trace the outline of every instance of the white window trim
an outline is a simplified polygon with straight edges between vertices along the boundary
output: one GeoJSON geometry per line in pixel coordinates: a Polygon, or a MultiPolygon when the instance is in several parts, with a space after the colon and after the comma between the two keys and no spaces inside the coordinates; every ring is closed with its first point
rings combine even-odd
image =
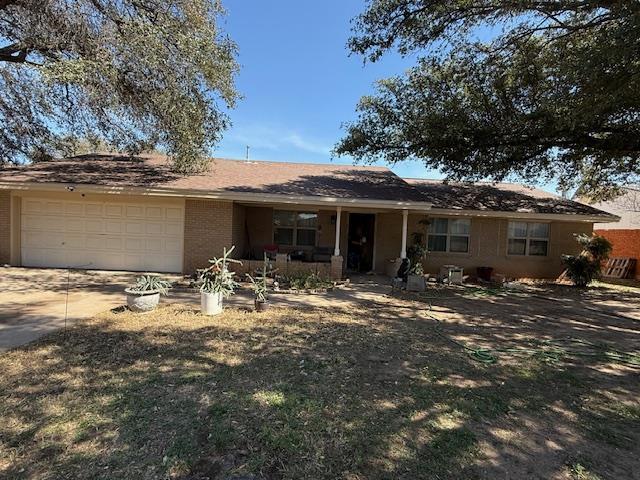
{"type": "Polygon", "coordinates": [[[426,244],[428,249],[429,241],[429,236],[446,236],[446,251],[433,250],[435,251],[428,250],[430,254],[441,254],[464,255],[470,255],[471,247],[470,241],[471,237],[472,218],[441,217],[430,217],[433,219],[447,219],[447,233],[430,233],[427,226],[426,239],[426,244]],[[467,237],[467,251],[463,252],[453,251],[450,250],[450,236],[463,237],[467,237]],[[457,233],[454,234],[450,232],[451,224],[451,220],[465,220],[469,222],[469,233],[465,234],[457,233]]]}
{"type": "Polygon", "coordinates": [[[317,211],[301,210],[294,210],[274,209],[273,212],[289,212],[295,215],[294,225],[290,226],[275,226],[272,214],[272,241],[275,245],[276,229],[291,229],[293,232],[293,243],[290,245],[283,245],[281,246],[291,248],[295,247],[302,248],[312,248],[317,246],[318,240],[318,226],[319,214],[317,211]],[[315,238],[314,245],[298,245],[297,240],[297,234],[298,230],[310,230],[315,232],[315,238]],[[298,227],[298,214],[316,214],[316,227],[298,227]]]}
{"type": "Polygon", "coordinates": [[[507,256],[521,258],[525,257],[538,258],[547,258],[549,255],[551,231],[551,222],[532,221],[520,220],[509,220],[507,224],[507,235],[506,252],[507,256]],[[529,224],[535,224],[533,223],[542,224],[548,224],[548,237],[539,237],[529,236],[529,224]],[[509,229],[509,223],[523,223],[527,224],[527,235],[523,237],[519,236],[515,237],[510,236],[509,229]],[[546,255],[534,255],[530,254],[530,240],[539,241],[543,241],[547,242],[546,255]],[[519,240],[525,240],[525,253],[523,254],[509,253],[509,239],[519,240]]]}

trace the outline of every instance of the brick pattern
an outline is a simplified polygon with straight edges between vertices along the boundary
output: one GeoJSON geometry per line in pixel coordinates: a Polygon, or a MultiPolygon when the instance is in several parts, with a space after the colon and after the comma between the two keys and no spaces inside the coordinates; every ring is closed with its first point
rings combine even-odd
{"type": "MultiPolygon", "coordinates": [[[[561,262],[561,254],[577,254],[581,250],[573,235],[577,233],[591,234],[593,227],[593,223],[569,222],[552,222],[550,228],[549,249],[547,257],[511,256],[507,255],[507,238],[508,218],[482,218],[476,217],[471,220],[469,253],[463,254],[432,252],[428,254],[424,263],[425,271],[429,273],[437,273],[441,265],[451,264],[463,266],[465,274],[475,276],[477,267],[486,266],[493,267],[496,274],[502,274],[510,278],[557,278],[564,268],[561,262]]],[[[392,262],[400,256],[402,217],[401,212],[383,213],[377,215],[377,234],[375,239],[376,259],[375,269],[379,272],[386,272],[392,270],[392,262]]],[[[408,225],[408,245],[412,243],[413,232],[425,234],[425,227],[419,223],[426,216],[410,214],[408,225]]]]}
{"type": "Polygon", "coordinates": [[[233,255],[234,258],[247,258],[246,255],[247,248],[246,243],[246,209],[244,206],[234,203],[233,208],[232,233],[232,242],[235,247],[233,255]]]}
{"type": "Polygon", "coordinates": [[[0,265],[6,264],[10,263],[11,247],[11,200],[9,191],[0,191],[0,265]]]}
{"type": "Polygon", "coordinates": [[[185,203],[184,248],[184,254],[183,273],[192,274],[196,269],[206,267],[210,258],[222,255],[224,246],[228,248],[233,244],[233,203],[211,200],[195,200],[187,199],[185,203]]]}
{"type": "MultiPolygon", "coordinates": [[[[613,229],[611,230],[597,230],[594,232],[606,238],[612,243],[613,247],[611,255],[613,257],[628,257],[637,259],[636,265],[640,262],[640,229],[613,229]]],[[[631,274],[637,279],[640,279],[640,267],[636,266],[636,267],[635,272],[631,274]]]]}

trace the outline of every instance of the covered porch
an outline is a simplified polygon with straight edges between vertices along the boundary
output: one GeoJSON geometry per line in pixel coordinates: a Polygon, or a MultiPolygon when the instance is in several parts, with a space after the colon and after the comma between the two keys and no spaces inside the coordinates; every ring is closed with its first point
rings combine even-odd
{"type": "Polygon", "coordinates": [[[242,266],[237,265],[233,268],[240,273],[250,272],[261,266],[265,253],[282,275],[309,272],[335,279],[343,278],[345,274],[374,273],[393,275],[397,270],[400,261],[407,256],[410,210],[399,206],[372,207],[355,205],[304,205],[297,203],[278,203],[266,205],[262,203],[234,202],[233,242],[236,247],[235,257],[242,260],[242,266]]]}

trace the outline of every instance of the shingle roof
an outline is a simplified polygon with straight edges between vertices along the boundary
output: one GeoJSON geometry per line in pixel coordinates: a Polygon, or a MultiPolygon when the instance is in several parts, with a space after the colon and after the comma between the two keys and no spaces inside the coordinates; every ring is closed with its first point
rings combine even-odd
{"type": "Polygon", "coordinates": [[[487,183],[481,182],[472,184],[462,183],[445,183],[439,180],[413,179],[408,177],[407,182],[420,190],[432,205],[432,209],[472,210],[547,214],[598,215],[608,216],[606,212],[585,204],[563,198],[543,190],[512,183],[487,183]]]}
{"type": "Polygon", "coordinates": [[[613,224],[596,224],[594,228],[601,229],[640,229],[640,185],[625,187],[622,194],[614,199],[593,204],[593,206],[618,216],[621,218],[620,222],[613,224]]]}
{"type": "Polygon", "coordinates": [[[146,155],[135,157],[112,155],[85,155],[71,158],[47,161],[26,166],[0,167],[0,182],[58,183],[84,184],[111,187],[131,187],[164,188],[194,191],[247,193],[363,200],[378,200],[394,202],[431,202],[434,209],[445,209],[550,214],[589,215],[601,215],[607,217],[607,213],[585,204],[562,198],[545,191],[516,184],[503,183],[491,184],[444,183],[438,180],[402,179],[385,167],[256,161],[213,159],[208,171],[196,175],[182,176],[172,172],[166,157],[146,155]]]}
{"type": "Polygon", "coordinates": [[[88,155],[33,164],[25,167],[12,167],[0,169],[0,182],[67,183],[122,187],[126,186],[211,191],[254,193],[395,201],[400,202],[425,202],[424,198],[420,191],[405,182],[386,167],[252,161],[214,159],[207,172],[198,175],[182,176],[173,173],[165,157],[157,156],[144,156],[136,157],[105,155],[88,155]]]}

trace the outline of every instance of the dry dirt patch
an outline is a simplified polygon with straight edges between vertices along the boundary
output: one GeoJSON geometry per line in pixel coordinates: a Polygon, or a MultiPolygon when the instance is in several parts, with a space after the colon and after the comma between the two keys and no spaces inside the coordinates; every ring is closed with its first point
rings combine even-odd
{"type": "Polygon", "coordinates": [[[598,314],[597,304],[562,296],[562,304],[529,295],[467,289],[441,292],[419,301],[404,298],[378,303],[364,302],[358,310],[334,308],[276,309],[262,314],[230,309],[217,318],[206,318],[181,305],[165,306],[153,315],[137,316],[121,311],[108,313],[0,357],[0,474],[12,478],[182,478],[355,479],[436,478],[638,478],[640,437],[639,370],[635,365],[617,363],[606,355],[545,357],[497,353],[497,363],[477,362],[460,344],[497,350],[529,346],[531,338],[567,336],[602,341],[628,353],[638,347],[639,324],[627,315],[631,300],[598,314]]]}

